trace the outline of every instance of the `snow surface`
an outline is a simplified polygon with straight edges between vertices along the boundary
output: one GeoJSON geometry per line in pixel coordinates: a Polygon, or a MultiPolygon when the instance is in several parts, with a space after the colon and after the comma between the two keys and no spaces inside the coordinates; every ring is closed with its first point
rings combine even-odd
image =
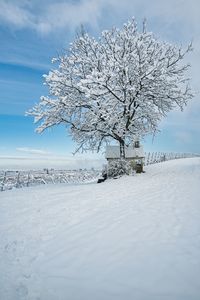
{"type": "Polygon", "coordinates": [[[145,167],[147,173],[113,180],[109,180],[101,184],[93,184],[70,186],[64,184],[33,187],[17,190],[7,191],[0,193],[0,226],[1,230],[0,251],[0,299],[5,300],[29,299],[34,300],[137,300],[200,300],[200,294],[200,181],[200,158],[191,158],[171,161],[145,167]]]}

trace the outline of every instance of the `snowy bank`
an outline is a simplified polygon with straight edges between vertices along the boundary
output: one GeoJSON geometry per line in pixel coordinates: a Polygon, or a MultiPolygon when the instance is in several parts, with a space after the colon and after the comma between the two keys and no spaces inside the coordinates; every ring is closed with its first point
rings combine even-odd
{"type": "Polygon", "coordinates": [[[33,187],[26,189],[7,191],[0,194],[0,226],[1,230],[0,251],[0,299],[7,300],[25,299],[30,300],[153,300],[200,300],[200,286],[199,282],[200,274],[200,203],[199,199],[200,185],[200,158],[192,158],[171,161],[146,167],[146,173],[114,180],[109,180],[99,185],[95,184],[68,186],[64,184],[33,187]]]}

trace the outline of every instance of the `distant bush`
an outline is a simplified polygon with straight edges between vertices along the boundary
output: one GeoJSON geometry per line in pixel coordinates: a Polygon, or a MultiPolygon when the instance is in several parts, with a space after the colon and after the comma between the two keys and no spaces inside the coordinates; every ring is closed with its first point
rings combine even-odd
{"type": "Polygon", "coordinates": [[[111,178],[124,175],[129,175],[131,172],[131,166],[129,162],[123,159],[119,159],[121,160],[114,160],[110,162],[109,161],[107,172],[108,177],[112,177],[111,178]]]}

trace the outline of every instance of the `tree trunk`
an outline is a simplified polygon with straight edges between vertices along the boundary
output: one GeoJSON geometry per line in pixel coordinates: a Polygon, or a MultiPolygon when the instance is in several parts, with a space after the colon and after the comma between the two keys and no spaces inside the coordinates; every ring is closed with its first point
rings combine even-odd
{"type": "Polygon", "coordinates": [[[125,144],[123,140],[121,141],[120,142],[120,159],[125,159],[125,144]]]}

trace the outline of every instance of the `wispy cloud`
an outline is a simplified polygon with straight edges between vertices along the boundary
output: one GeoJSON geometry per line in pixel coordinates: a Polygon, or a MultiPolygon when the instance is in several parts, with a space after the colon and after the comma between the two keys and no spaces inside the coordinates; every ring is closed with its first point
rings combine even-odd
{"type": "Polygon", "coordinates": [[[102,8],[99,1],[91,0],[86,0],[78,3],[69,3],[65,2],[59,3],[55,2],[48,6],[44,12],[43,19],[39,21],[37,26],[37,30],[42,33],[47,33],[55,30],[56,29],[60,29],[68,27],[73,28],[79,27],[81,23],[88,23],[94,26],[97,26],[97,19],[101,16],[102,8]]]}
{"type": "Polygon", "coordinates": [[[78,26],[82,23],[88,23],[94,26],[101,14],[102,10],[102,1],[89,0],[85,0],[77,2],[59,1],[49,1],[49,3],[36,1],[35,0],[33,4],[27,1],[20,1],[2,0],[0,6],[1,4],[0,15],[0,22],[19,28],[30,28],[35,30],[40,33],[45,34],[49,33],[58,29],[62,29],[68,27],[73,29],[78,26]]]}
{"type": "Polygon", "coordinates": [[[192,34],[196,34],[199,28],[200,4],[198,0],[185,1],[181,0],[171,0],[165,1],[155,0],[151,1],[145,0],[126,0],[122,1],[108,0],[92,0],[70,1],[56,0],[45,1],[9,0],[1,0],[0,9],[0,21],[19,28],[31,28],[41,33],[48,33],[58,29],[75,27],[83,23],[87,23],[95,26],[106,10],[111,12],[110,16],[119,13],[122,15],[132,14],[133,15],[142,13],[143,16],[152,17],[158,17],[169,24],[171,22],[182,22],[182,26],[185,30],[188,26],[193,30],[192,34]]]}
{"type": "MultiPolygon", "coordinates": [[[[188,1],[180,0],[170,0],[166,1],[154,0],[126,0],[122,1],[110,0],[81,0],[77,1],[57,0],[42,1],[38,0],[31,1],[25,0],[0,0],[0,25],[5,24],[13,29],[31,29],[42,35],[48,35],[58,30],[66,32],[66,29],[73,31],[82,24],[88,24],[93,28],[101,24],[108,24],[106,26],[118,25],[118,22],[125,21],[134,15],[139,21],[145,16],[153,26],[152,30],[156,29],[157,33],[164,35],[164,38],[174,39],[184,43],[194,38],[194,47],[195,51],[190,60],[193,65],[193,75],[197,76],[199,72],[199,63],[200,45],[200,31],[199,27],[200,11],[200,4],[199,0],[192,0],[188,1]]],[[[200,86],[196,79],[196,86],[200,86]]]]}
{"type": "Polygon", "coordinates": [[[10,1],[2,0],[0,6],[0,18],[1,22],[3,22],[16,26],[20,28],[27,27],[32,27],[34,23],[34,17],[32,13],[30,12],[26,6],[26,2],[22,0],[23,1],[10,1]]]}
{"type": "Polygon", "coordinates": [[[7,156],[0,156],[0,170],[28,170],[48,168],[63,169],[75,169],[86,168],[88,169],[92,167],[102,170],[102,165],[105,164],[105,159],[101,158],[100,159],[96,158],[85,158],[77,157],[79,158],[73,157],[67,157],[63,158],[59,156],[57,157],[38,157],[40,158],[34,157],[27,157],[7,156]]]}
{"type": "Polygon", "coordinates": [[[32,154],[45,155],[50,155],[51,153],[47,151],[40,149],[34,149],[27,147],[19,147],[15,149],[19,152],[20,152],[32,154]]]}

